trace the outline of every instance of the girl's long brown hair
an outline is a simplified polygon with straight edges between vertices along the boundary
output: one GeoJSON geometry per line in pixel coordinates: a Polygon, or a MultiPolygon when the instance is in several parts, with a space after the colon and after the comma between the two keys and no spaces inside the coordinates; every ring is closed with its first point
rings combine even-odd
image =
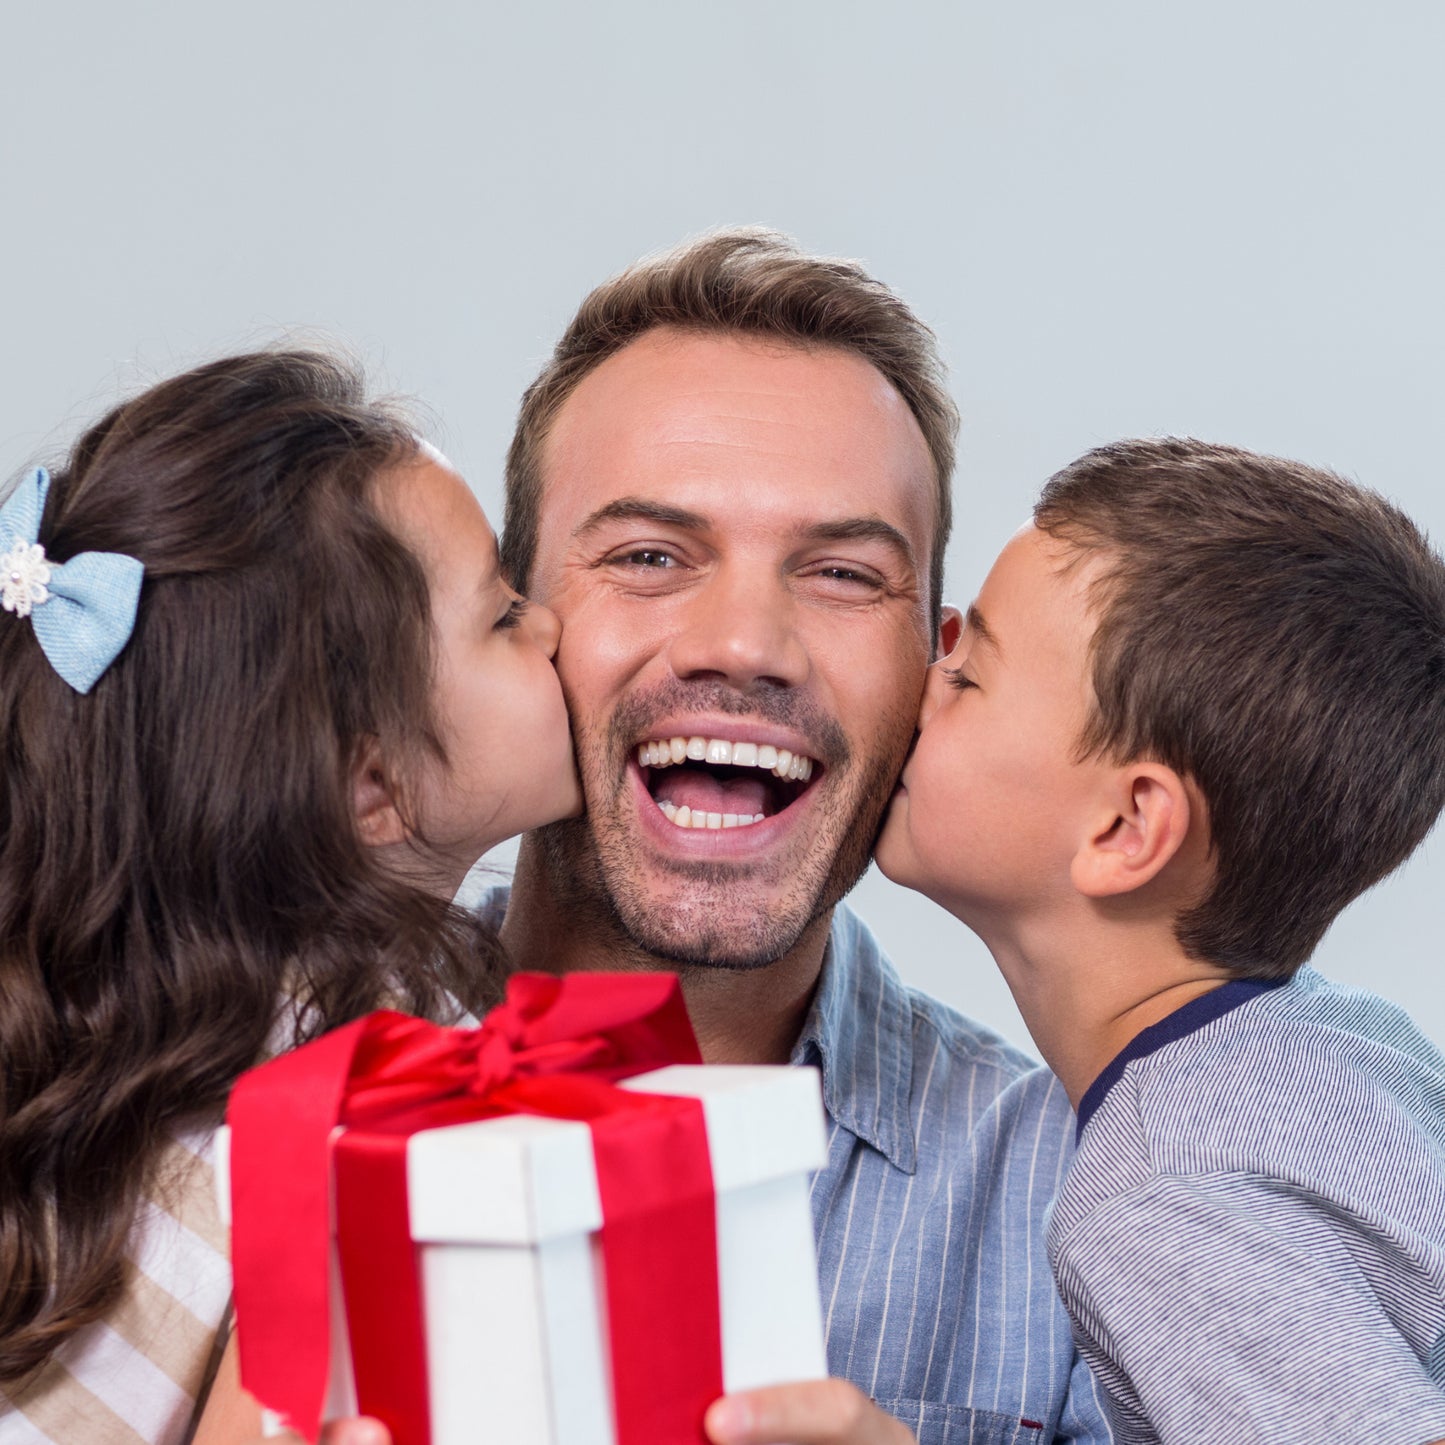
{"type": "Polygon", "coordinates": [[[497,942],[467,915],[394,875],[358,839],[351,808],[351,765],[372,739],[398,767],[442,752],[429,707],[431,644],[428,586],[418,559],[379,521],[369,498],[375,477],[416,457],[416,442],[404,423],[366,400],[355,374],[315,352],[249,354],[200,367],[121,405],[83,435],[51,484],[39,539],[54,561],[88,550],[126,552],[146,566],[134,636],[87,697],[76,694],[51,670],[27,622],[0,614],[0,1386],[27,1375],[76,1329],[102,1316],[121,1291],[127,1236],[159,1150],[182,1124],[217,1120],[234,1079],[261,1056],[277,1027],[296,1042],[387,1002],[425,1014],[488,1004],[503,972],[497,942]]]}

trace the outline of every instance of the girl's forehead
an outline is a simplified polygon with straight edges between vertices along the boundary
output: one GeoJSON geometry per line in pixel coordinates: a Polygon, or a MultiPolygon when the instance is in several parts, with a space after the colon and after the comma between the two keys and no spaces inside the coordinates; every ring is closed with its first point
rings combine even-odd
{"type": "Polygon", "coordinates": [[[488,558],[495,563],[497,551],[496,536],[476,496],[456,470],[445,459],[424,454],[378,480],[379,506],[384,516],[404,538],[432,558],[457,551],[471,554],[473,563],[488,558]]]}

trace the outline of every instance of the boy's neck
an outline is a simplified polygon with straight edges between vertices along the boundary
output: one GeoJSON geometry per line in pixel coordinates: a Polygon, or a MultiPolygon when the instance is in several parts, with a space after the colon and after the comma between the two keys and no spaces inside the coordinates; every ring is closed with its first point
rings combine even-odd
{"type": "Polygon", "coordinates": [[[1074,1109],[1106,1066],[1142,1031],[1229,980],[1225,970],[1186,956],[1169,928],[1149,924],[1129,925],[1090,919],[1073,928],[1044,928],[1034,937],[1003,942],[986,938],[1039,1052],[1063,1084],[1074,1109]]]}

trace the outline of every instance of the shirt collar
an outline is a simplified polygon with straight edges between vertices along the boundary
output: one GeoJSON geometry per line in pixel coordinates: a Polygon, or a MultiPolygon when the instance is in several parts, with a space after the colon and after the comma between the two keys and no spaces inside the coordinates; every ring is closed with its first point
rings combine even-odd
{"type": "Polygon", "coordinates": [[[1146,1057],[1170,1044],[1178,1042],[1264,993],[1280,987],[1290,980],[1245,978],[1230,980],[1193,999],[1155,1023],[1141,1030],[1111,1061],[1088,1087],[1079,1103],[1075,1136],[1076,1144],[1082,1137],[1084,1128],[1102,1103],[1108,1092],[1122,1077],[1129,1063],[1146,1057]]]}
{"type": "Polygon", "coordinates": [[[910,1107],[912,1087],[912,1008],[907,991],[866,926],[844,905],[835,909],[816,994],[791,1058],[794,1064],[815,1064],[821,1069],[823,1097],[829,1117],[888,1158],[893,1165],[909,1175],[916,1170],[916,1146],[910,1107]]]}

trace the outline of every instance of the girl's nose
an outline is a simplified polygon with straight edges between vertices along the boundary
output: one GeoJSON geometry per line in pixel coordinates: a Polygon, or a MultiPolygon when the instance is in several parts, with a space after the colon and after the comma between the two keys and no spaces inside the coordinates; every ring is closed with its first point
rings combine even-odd
{"type": "Polygon", "coordinates": [[[530,602],[524,619],[530,628],[537,643],[546,653],[549,658],[555,656],[559,644],[561,629],[560,620],[552,610],[544,605],[536,602],[530,602]]]}

